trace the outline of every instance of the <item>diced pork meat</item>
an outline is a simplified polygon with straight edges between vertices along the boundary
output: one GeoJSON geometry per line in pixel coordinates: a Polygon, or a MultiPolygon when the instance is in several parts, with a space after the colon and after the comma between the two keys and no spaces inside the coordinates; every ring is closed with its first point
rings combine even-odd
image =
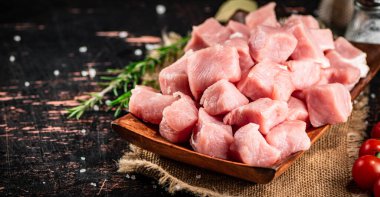
{"type": "Polygon", "coordinates": [[[304,102],[301,100],[291,96],[288,102],[288,112],[286,120],[300,120],[306,122],[308,122],[308,113],[307,108],[304,102]]]}
{"type": "Polygon", "coordinates": [[[169,141],[175,143],[182,143],[187,142],[190,138],[192,130],[196,123],[198,118],[198,111],[194,102],[190,97],[179,92],[174,93],[174,95],[180,97],[180,99],[174,102],[163,110],[163,118],[159,126],[159,131],[162,137],[163,137],[169,141]]]}
{"type": "Polygon", "coordinates": [[[365,53],[359,49],[352,45],[352,44],[342,37],[340,37],[335,40],[334,45],[335,43],[335,50],[332,50],[327,53],[326,56],[329,60],[332,66],[350,66],[357,67],[360,71],[360,76],[364,78],[367,74],[369,70],[369,68],[366,61],[366,53],[365,53]]]}
{"type": "Polygon", "coordinates": [[[251,123],[255,123],[260,125],[260,132],[264,135],[266,135],[272,127],[273,127],[286,119],[288,111],[288,106],[286,102],[282,101],[273,100],[268,98],[262,98],[257,100],[246,105],[240,107],[233,110],[224,117],[223,121],[227,124],[232,125],[236,125],[240,127],[246,124],[251,123]]]}
{"type": "Polygon", "coordinates": [[[136,86],[132,91],[132,95],[129,102],[129,112],[130,112],[137,117],[140,118],[144,121],[156,124],[158,124],[161,122],[163,115],[163,110],[168,106],[178,99],[174,96],[168,95],[163,95],[159,93],[155,90],[151,88],[144,86],[136,86]]]}
{"type": "Polygon", "coordinates": [[[290,33],[281,28],[277,28],[264,26],[258,26],[252,29],[251,34],[249,41],[250,53],[252,57],[255,61],[260,62],[264,60],[269,60],[278,63],[284,62],[288,59],[295,49],[297,45],[297,39],[290,33]]]}
{"type": "Polygon", "coordinates": [[[283,159],[290,155],[299,151],[304,151],[309,149],[311,145],[311,141],[306,132],[306,123],[302,121],[296,120],[290,121],[285,121],[270,130],[268,134],[265,138],[269,145],[275,148],[281,152],[280,159],[283,159]]]}
{"type": "Polygon", "coordinates": [[[257,10],[249,13],[246,17],[245,20],[246,25],[251,29],[257,27],[258,25],[262,25],[274,27],[279,27],[280,25],[277,20],[275,11],[276,3],[272,2],[270,3],[269,3],[257,10]]]}
{"type": "Polygon", "coordinates": [[[340,66],[334,66],[334,67],[327,68],[327,70],[330,70],[325,72],[329,73],[328,83],[340,83],[344,85],[345,85],[348,90],[351,90],[359,80],[360,78],[360,71],[357,67],[349,66],[344,66],[346,67],[340,66]]]}
{"type": "Polygon", "coordinates": [[[291,80],[290,72],[283,66],[269,61],[265,61],[259,63],[252,68],[249,72],[247,76],[243,76],[242,80],[237,84],[238,89],[246,96],[254,100],[261,98],[268,97],[277,100],[287,101],[294,90],[294,86],[291,80]]]}
{"type": "Polygon", "coordinates": [[[321,68],[320,68],[319,64],[318,64],[311,60],[292,60],[287,62],[286,63],[286,64],[288,68],[291,73],[291,77],[293,85],[294,85],[295,89],[300,90],[307,88],[317,83],[320,79],[320,72],[321,68]]]}
{"type": "Polygon", "coordinates": [[[196,152],[202,153],[210,156],[223,159],[227,159],[229,152],[229,148],[233,141],[233,135],[231,126],[223,124],[220,120],[215,117],[210,116],[203,108],[200,108],[199,111],[198,121],[191,137],[190,143],[193,148],[196,152]]]}
{"type": "Polygon", "coordinates": [[[216,115],[225,114],[236,108],[249,103],[249,100],[241,93],[239,91],[233,84],[224,79],[222,79],[207,88],[204,92],[200,102],[203,106],[206,112],[211,115],[216,115]]]}
{"type": "Polygon", "coordinates": [[[310,59],[320,64],[321,68],[325,68],[330,66],[329,60],[328,62],[327,57],[326,59],[322,50],[316,42],[313,37],[308,28],[302,23],[296,23],[290,26],[287,26],[288,31],[293,33],[293,34],[296,38],[298,40],[297,45],[294,51],[291,56],[292,59],[295,60],[310,59]]]}
{"type": "Polygon", "coordinates": [[[183,93],[187,95],[192,95],[190,89],[188,81],[188,77],[186,72],[187,68],[187,62],[188,56],[189,56],[194,52],[191,50],[187,51],[184,56],[171,65],[163,69],[159,74],[159,80],[160,88],[163,94],[171,95],[173,93],[178,91],[183,93]]]}
{"type": "Polygon", "coordinates": [[[250,34],[249,32],[249,28],[245,25],[241,23],[231,20],[230,20],[227,25],[227,28],[234,33],[230,35],[230,39],[232,35],[232,37],[240,37],[244,39],[244,40],[248,40],[250,34]]]}
{"type": "Polygon", "coordinates": [[[318,22],[313,16],[309,15],[294,15],[296,14],[292,15],[286,20],[284,24],[287,25],[285,26],[291,25],[295,23],[302,23],[308,28],[315,29],[319,29],[319,24],[318,22]]]}
{"type": "Polygon", "coordinates": [[[332,31],[329,29],[310,29],[310,32],[314,40],[322,51],[330,50],[335,48],[334,44],[333,35],[332,31]]]}
{"type": "Polygon", "coordinates": [[[190,56],[188,60],[187,71],[190,88],[193,95],[196,100],[200,99],[202,94],[205,89],[214,83],[222,79],[226,79],[231,82],[236,82],[240,80],[241,74],[239,63],[239,55],[236,48],[228,47],[219,45],[215,45],[217,46],[207,48],[194,52],[194,54],[190,56]]]}
{"type": "Polygon", "coordinates": [[[270,167],[274,165],[280,158],[281,152],[277,149],[271,146],[267,143],[265,139],[262,135],[258,130],[259,129],[259,125],[252,123],[250,123],[237,130],[234,136],[234,141],[230,148],[233,155],[239,160],[248,165],[256,167],[270,167]]]}
{"type": "Polygon", "coordinates": [[[231,33],[230,30],[223,26],[216,20],[214,18],[210,18],[206,20],[206,21],[199,25],[193,27],[191,38],[185,48],[185,52],[186,51],[191,49],[195,51],[204,48],[218,44],[224,43],[227,39],[228,40],[231,33]]]}
{"type": "Polygon", "coordinates": [[[318,127],[327,124],[334,124],[344,122],[346,122],[348,118],[351,113],[352,109],[351,97],[349,92],[344,85],[337,83],[330,84],[314,86],[308,89],[306,93],[306,101],[309,114],[309,118],[311,123],[314,127],[318,127]]]}
{"type": "Polygon", "coordinates": [[[237,49],[239,56],[239,63],[241,70],[242,73],[248,72],[248,71],[252,66],[253,68],[254,63],[250,55],[249,47],[247,41],[246,41],[241,38],[233,38],[229,40],[227,40],[224,44],[224,46],[227,46],[232,47],[237,49]]]}

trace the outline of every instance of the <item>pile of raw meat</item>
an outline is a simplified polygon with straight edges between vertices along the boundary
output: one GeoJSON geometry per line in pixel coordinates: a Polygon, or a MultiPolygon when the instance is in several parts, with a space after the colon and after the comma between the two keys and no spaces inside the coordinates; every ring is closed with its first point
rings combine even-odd
{"type": "Polygon", "coordinates": [[[194,151],[218,158],[240,161],[251,166],[270,167],[293,153],[309,149],[311,143],[306,131],[307,126],[318,127],[327,124],[346,122],[352,110],[350,91],[360,78],[366,76],[369,68],[366,64],[366,54],[353,46],[341,36],[334,41],[331,29],[320,29],[317,20],[311,16],[293,15],[282,24],[277,21],[274,10],[275,4],[271,3],[246,16],[245,25],[231,20],[225,27],[212,18],[193,28],[192,36],[185,49],[186,53],[177,61],[160,72],[159,77],[161,92],[148,87],[138,86],[132,91],[129,107],[131,113],[149,123],[158,124],[161,136],[173,143],[190,143],[194,151]]]}

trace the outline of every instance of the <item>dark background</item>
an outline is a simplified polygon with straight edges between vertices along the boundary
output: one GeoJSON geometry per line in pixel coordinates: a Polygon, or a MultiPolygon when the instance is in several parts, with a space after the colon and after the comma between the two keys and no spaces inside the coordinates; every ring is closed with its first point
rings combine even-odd
{"type": "MultiPolygon", "coordinates": [[[[73,98],[99,89],[96,83],[107,68],[121,68],[131,61],[141,59],[142,56],[134,56],[134,49],[139,48],[145,51],[144,45],[138,46],[128,44],[122,38],[97,37],[95,32],[106,31],[126,31],[135,36],[148,35],[160,36],[162,30],[174,31],[184,35],[191,30],[191,26],[200,23],[206,18],[214,15],[222,1],[111,1],[87,0],[21,1],[0,1],[0,195],[62,195],[66,196],[89,195],[168,196],[166,189],[161,187],[152,179],[139,175],[117,173],[117,161],[127,149],[127,142],[123,141],[110,129],[110,121],[114,119],[112,112],[106,112],[102,109],[90,112],[80,120],[68,120],[64,110],[73,105],[73,98]],[[91,68],[97,71],[96,78],[83,77],[80,72],[91,68]],[[158,15],[155,9],[157,4],[166,5],[166,14],[158,15]],[[85,54],[78,51],[81,46],[86,46],[88,50],[85,54]],[[13,41],[16,34],[22,38],[20,42],[13,41]],[[10,56],[14,56],[16,61],[10,62],[10,56]],[[55,76],[53,71],[59,71],[59,75],[55,76]]],[[[379,117],[379,97],[370,97],[371,111],[368,120],[370,127],[379,117]]],[[[378,75],[371,84],[371,94],[380,96],[380,80],[378,75]]],[[[311,12],[316,9],[317,1],[310,1],[305,10],[311,12]]],[[[288,1],[288,5],[295,5],[301,1],[288,1]]],[[[189,195],[181,191],[178,196],[189,195]]]]}

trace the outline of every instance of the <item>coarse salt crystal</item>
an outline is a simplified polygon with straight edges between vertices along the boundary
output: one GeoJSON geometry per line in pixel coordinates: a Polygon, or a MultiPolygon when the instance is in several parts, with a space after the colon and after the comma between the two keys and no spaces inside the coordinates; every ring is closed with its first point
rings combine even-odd
{"type": "Polygon", "coordinates": [[[126,178],[129,179],[130,177],[129,173],[128,175],[127,173],[126,178]]]}
{"type": "Polygon", "coordinates": [[[88,73],[89,73],[90,78],[94,78],[96,75],[96,70],[92,68],[90,68],[88,73]]]}
{"type": "Polygon", "coordinates": [[[96,183],[92,183],[94,182],[90,183],[90,185],[96,187],[97,186],[96,183]]]}
{"type": "Polygon", "coordinates": [[[373,93],[371,93],[370,96],[372,99],[376,98],[376,95],[373,93]]]}
{"type": "Polygon", "coordinates": [[[29,87],[30,86],[30,82],[27,81],[24,83],[25,87],[29,87]]]}
{"type": "Polygon", "coordinates": [[[125,31],[121,31],[120,33],[119,31],[119,37],[122,38],[126,38],[128,35],[129,34],[125,31]]]}
{"type": "Polygon", "coordinates": [[[82,173],[86,172],[86,169],[80,169],[80,173],[82,173]]]}
{"type": "Polygon", "coordinates": [[[135,175],[131,175],[131,179],[134,180],[136,179],[136,176],[135,175]]]}
{"type": "Polygon", "coordinates": [[[200,179],[201,177],[201,175],[196,175],[196,179],[200,179]]]}
{"type": "Polygon", "coordinates": [[[142,50],[140,49],[136,49],[134,52],[135,55],[137,56],[141,56],[142,54],[142,50]]]}
{"type": "Polygon", "coordinates": [[[93,107],[94,111],[99,111],[99,106],[98,105],[94,105],[93,107]]]}
{"type": "Polygon", "coordinates": [[[53,74],[56,76],[59,76],[60,72],[59,70],[54,70],[53,74]]]}
{"type": "Polygon", "coordinates": [[[13,37],[14,41],[19,42],[21,41],[21,36],[17,35],[16,35],[13,37]]]}
{"type": "Polygon", "coordinates": [[[85,134],[86,132],[85,128],[84,130],[83,128],[81,131],[82,134],[85,134]]]}
{"type": "Polygon", "coordinates": [[[11,62],[14,62],[15,60],[15,56],[11,55],[9,58],[10,63],[11,62]]]}
{"type": "Polygon", "coordinates": [[[44,181],[41,183],[46,184],[46,182],[44,181]]]}
{"type": "Polygon", "coordinates": [[[81,159],[83,162],[86,158],[85,157],[81,157],[81,159]]]}
{"type": "Polygon", "coordinates": [[[79,52],[83,53],[87,52],[87,47],[86,46],[82,46],[79,48],[79,52]]]}
{"type": "Polygon", "coordinates": [[[88,76],[88,72],[86,71],[81,71],[81,75],[84,77],[88,76]]]}
{"type": "Polygon", "coordinates": [[[166,7],[163,5],[159,4],[156,6],[156,10],[157,14],[161,15],[165,13],[166,11],[166,7]]]}

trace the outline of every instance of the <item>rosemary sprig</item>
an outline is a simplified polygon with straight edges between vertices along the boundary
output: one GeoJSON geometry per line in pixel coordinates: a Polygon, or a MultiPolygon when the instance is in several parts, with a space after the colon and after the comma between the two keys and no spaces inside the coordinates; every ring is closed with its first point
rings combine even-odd
{"type": "MultiPolygon", "coordinates": [[[[128,109],[129,100],[131,95],[131,90],[138,84],[143,82],[143,78],[149,71],[150,73],[157,72],[162,67],[172,62],[183,52],[183,48],[189,39],[189,37],[185,37],[170,45],[161,47],[160,47],[151,52],[144,60],[130,63],[122,69],[112,69],[108,70],[108,74],[118,74],[114,77],[106,76],[101,77],[101,79],[106,81],[99,83],[106,87],[99,92],[90,94],[90,98],[80,103],[79,105],[69,109],[67,109],[68,114],[68,118],[74,118],[79,119],[84,113],[86,111],[98,104],[103,104],[106,95],[112,91],[115,97],[117,98],[109,102],[105,102],[109,109],[115,109],[114,116],[119,116],[123,109],[128,109]]],[[[149,85],[149,82],[145,83],[149,85]]]]}

